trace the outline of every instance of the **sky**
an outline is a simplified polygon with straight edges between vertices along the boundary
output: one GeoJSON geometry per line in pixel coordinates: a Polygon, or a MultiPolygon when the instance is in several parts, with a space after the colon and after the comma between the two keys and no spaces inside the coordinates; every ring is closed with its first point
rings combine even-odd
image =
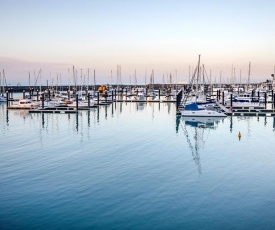
{"type": "Polygon", "coordinates": [[[222,81],[226,82],[239,81],[243,83],[248,81],[249,64],[251,61],[250,82],[258,82],[270,79],[275,70],[275,0],[187,0],[141,0],[137,1],[113,0],[74,0],[45,0],[41,1],[33,0],[0,0],[0,67],[2,78],[4,69],[7,85],[22,85],[35,84],[40,70],[39,80],[43,86],[47,82],[68,84],[77,79],[77,83],[93,84],[94,74],[97,84],[115,84],[120,81],[124,84],[135,84],[135,77],[138,83],[149,83],[150,76],[154,73],[154,83],[167,83],[172,75],[173,82],[187,82],[197,64],[199,54],[211,83],[222,81]],[[121,81],[117,76],[117,65],[121,66],[121,81]],[[73,66],[77,73],[77,78],[73,78],[73,66]]]}

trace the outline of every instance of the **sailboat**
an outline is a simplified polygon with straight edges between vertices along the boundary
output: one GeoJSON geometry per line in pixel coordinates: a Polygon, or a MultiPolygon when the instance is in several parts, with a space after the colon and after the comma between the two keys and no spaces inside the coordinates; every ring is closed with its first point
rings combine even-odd
{"type": "Polygon", "coordinates": [[[184,109],[181,111],[181,115],[185,117],[226,117],[226,114],[216,111],[213,106],[206,106],[202,108],[199,108],[197,101],[198,83],[198,81],[200,73],[200,56],[199,54],[199,59],[197,68],[196,68],[191,81],[192,85],[193,85],[195,78],[196,74],[197,75],[196,80],[196,85],[195,102],[190,102],[192,103],[187,104],[187,100],[189,96],[188,93],[185,96],[183,100],[184,109]]]}
{"type": "Polygon", "coordinates": [[[5,74],[4,73],[5,73],[3,69],[3,85],[1,87],[1,78],[2,80],[1,75],[1,71],[0,74],[0,102],[6,102],[6,97],[4,93],[5,93],[4,82],[5,78],[5,74]]]}

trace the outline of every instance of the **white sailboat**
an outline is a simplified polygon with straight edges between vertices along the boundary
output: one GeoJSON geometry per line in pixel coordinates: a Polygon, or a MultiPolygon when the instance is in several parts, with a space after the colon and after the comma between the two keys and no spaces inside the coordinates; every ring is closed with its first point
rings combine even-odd
{"type": "MultiPolygon", "coordinates": [[[[186,95],[184,99],[184,108],[181,112],[181,115],[185,117],[226,117],[226,114],[216,111],[213,107],[209,107],[199,108],[196,100],[197,98],[195,95],[195,102],[189,103],[190,104],[185,103],[187,102],[188,95],[186,95]]],[[[200,68],[200,54],[199,57],[198,65],[192,78],[192,83],[194,82],[195,76],[197,72],[196,85],[196,95],[197,95],[198,88],[198,83],[200,68]]]]}
{"type": "Polygon", "coordinates": [[[4,93],[5,93],[4,84],[4,75],[5,77],[4,73],[4,69],[3,72],[3,86],[1,82],[2,81],[1,72],[0,73],[0,102],[6,102],[6,97],[4,93]]]}

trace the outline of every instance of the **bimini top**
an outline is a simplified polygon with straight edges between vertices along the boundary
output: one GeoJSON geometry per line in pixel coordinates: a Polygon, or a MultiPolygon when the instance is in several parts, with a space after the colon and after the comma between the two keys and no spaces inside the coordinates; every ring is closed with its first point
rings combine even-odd
{"type": "Polygon", "coordinates": [[[195,103],[191,103],[191,104],[186,105],[184,109],[185,110],[189,110],[194,111],[199,110],[198,107],[199,106],[195,103]]]}

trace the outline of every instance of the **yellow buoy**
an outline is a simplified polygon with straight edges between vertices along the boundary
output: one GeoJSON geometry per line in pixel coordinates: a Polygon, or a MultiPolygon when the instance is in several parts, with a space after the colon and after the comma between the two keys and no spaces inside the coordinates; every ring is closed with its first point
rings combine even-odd
{"type": "Polygon", "coordinates": [[[241,132],[239,130],[238,137],[240,141],[241,136],[241,132]]]}

